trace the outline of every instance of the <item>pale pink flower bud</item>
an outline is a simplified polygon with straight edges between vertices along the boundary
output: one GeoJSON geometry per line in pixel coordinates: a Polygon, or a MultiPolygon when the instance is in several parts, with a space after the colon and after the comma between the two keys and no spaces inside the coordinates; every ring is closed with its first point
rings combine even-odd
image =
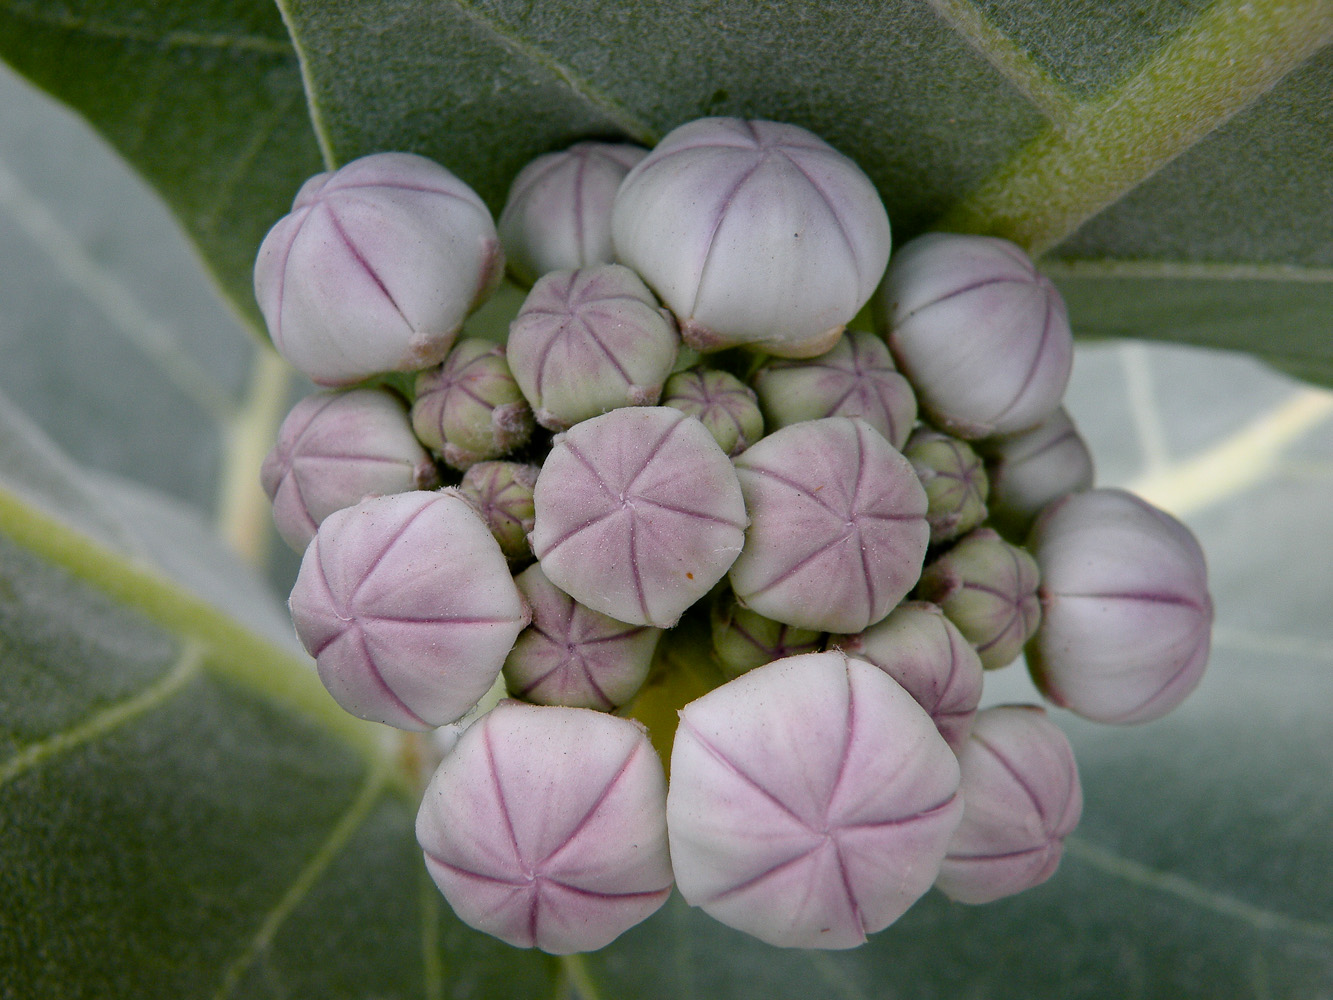
{"type": "Polygon", "coordinates": [[[535,524],[530,540],[547,578],[582,604],[627,623],[668,627],[720,580],[741,550],[747,521],[741,488],[731,463],[701,422],[669,407],[627,407],[578,424],[556,439],[535,487],[535,524]]]}
{"type": "Polygon", "coordinates": [[[828,634],[819,631],[797,628],[766,618],[740,605],[729,590],[723,590],[714,598],[710,612],[711,639],[714,658],[728,678],[735,677],[753,668],[794,655],[822,651],[828,634]]]}
{"type": "Polygon", "coordinates": [[[507,364],[504,347],[478,338],[465,338],[457,342],[441,366],[421,373],[416,380],[411,422],[421,442],[441,454],[447,465],[463,470],[477,462],[500,457],[528,442],[534,428],[533,416],[507,364]]]}
{"type": "Polygon", "coordinates": [[[381,372],[418,370],[438,363],[446,354],[468,313],[488,297],[503,275],[503,254],[489,211],[477,195],[453,174],[426,158],[406,153],[380,153],[354,160],[337,171],[316,176],[301,187],[291,212],[271,228],[259,251],[254,274],[256,296],[276,348],[294,366],[322,385],[347,385],[381,372]]]}
{"type": "Polygon", "coordinates": [[[976,904],[991,902],[1041,884],[1054,875],[1061,858],[1064,838],[1076,828],[1082,813],[1081,785],[1072,749],[1063,732],[1037,706],[1017,705],[988,708],[977,714],[971,737],[958,753],[964,809],[962,819],[950,843],[936,886],[957,902],[976,904]]]}
{"type": "Polygon", "coordinates": [[[915,601],[902,603],[886,618],[858,635],[832,638],[831,642],[849,654],[873,663],[900,683],[930,715],[942,735],[955,751],[963,746],[971,730],[983,689],[983,668],[979,657],[967,640],[936,605],[915,601]]]}
{"type": "Polygon", "coordinates": [[[768,436],[734,460],[751,520],[743,550],[730,571],[731,586],[742,604],[775,621],[819,631],[858,632],[886,616],[917,582],[929,539],[926,496],[914,470],[900,452],[860,418],[833,417],[791,425],[768,436]]]}
{"type": "Polygon", "coordinates": [[[957,760],[924,710],[888,675],[870,664],[833,651],[792,657],[751,670],[684,707],[674,743],[667,806],[668,832],[678,886],[686,901],[724,923],[776,946],[839,949],[855,947],[894,921],[931,886],[962,811],[957,760]]]}
{"type": "Polygon", "coordinates": [[[830,350],[846,325],[869,299],[884,272],[891,242],[889,220],[874,186],[857,165],[811,133],[794,125],[729,118],[704,118],[674,129],[628,174],[615,199],[612,217],[613,239],[618,259],[638,271],[678,318],[686,344],[706,351],[750,343],[779,356],[808,357],[830,350]]]}
{"type": "Polygon", "coordinates": [[[461,920],[512,945],[560,955],[599,949],[657,910],[671,894],[672,870],[667,848],[665,813],[666,783],[663,768],[641,724],[586,709],[526,705],[506,700],[467,729],[439,766],[425,791],[415,824],[429,873],[461,920]]]}
{"type": "Polygon", "coordinates": [[[977,451],[984,456],[991,487],[989,506],[992,525],[1009,537],[1020,540],[1026,537],[1034,519],[1045,505],[1070,493],[1088,490],[1093,484],[1094,470],[1091,452],[1065,410],[1061,407],[1036,427],[1016,434],[986,439],[977,443],[977,451]]]}
{"type": "Polygon", "coordinates": [[[992,237],[931,233],[903,245],[891,260],[876,306],[896,361],[913,385],[923,412],[944,431],[969,439],[1016,432],[1036,425],[1059,406],[1072,368],[1073,344],[1065,307],[1053,284],[1036,270],[1024,251],[1008,241],[992,237]]]}
{"type": "Polygon", "coordinates": [[[1115,723],[1149,722],[1172,710],[1198,685],[1208,659],[1213,612],[1202,549],[1187,526],[1125,490],[1099,489],[1073,494],[1046,507],[1028,538],[1042,573],[1043,624],[1028,648],[1028,662],[1039,689],[1054,703],[1096,721],[1115,723]]]}
{"type": "Polygon", "coordinates": [[[660,404],[672,407],[699,419],[714,437],[727,455],[733,457],[759,440],[764,434],[764,422],[754,391],[734,376],[724,371],[701,368],[692,368],[672,374],[665,384],[660,404]]]}
{"type": "Polygon", "coordinates": [[[989,483],[980,457],[963,440],[922,427],[913,432],[903,451],[921,480],[928,499],[927,519],[931,527],[931,543],[936,544],[954,539],[980,526],[987,516],[989,483]]]}
{"type": "Polygon", "coordinates": [[[440,482],[434,462],[412,433],[406,403],[392,391],[381,389],[359,389],[342,392],[316,392],[297,403],[282,423],[275,444],[261,467],[261,482],[273,505],[273,514],[278,533],[296,551],[302,553],[327,515],[369,497],[433,488],[440,482]]]}
{"type": "Polygon", "coordinates": [[[490,529],[511,565],[516,567],[534,558],[526,537],[532,530],[534,518],[533,492],[539,471],[537,466],[511,462],[492,461],[475,463],[465,472],[457,491],[473,505],[490,529]]]}
{"type": "Polygon", "coordinates": [[[539,423],[552,430],[562,429],[618,407],[656,404],[675,361],[680,341],[672,318],[662,310],[640,278],[623,265],[610,265],[549,273],[537,282],[511,325],[507,345],[510,366],[539,423]]]}
{"type": "Polygon", "coordinates": [[[404,493],[366,501],[328,516],[305,553],[289,604],[298,636],[316,661],[321,679],[335,699],[354,716],[412,730],[424,730],[452,722],[471,709],[495,682],[507,653],[529,616],[497,543],[469,503],[452,491],[404,493]]]}
{"type": "Polygon", "coordinates": [[[938,605],[976,650],[985,669],[998,669],[1013,661],[1036,630],[1042,616],[1037,593],[1039,577],[1037,564],[1025,550],[1006,542],[992,529],[984,528],[973,531],[924,569],[915,596],[938,605]]]}
{"type": "Polygon", "coordinates": [[[638,146],[622,143],[580,142],[563,151],[539,156],[522,169],[513,182],[497,225],[512,275],[529,286],[547,272],[613,263],[615,259],[611,239],[611,208],[616,193],[627,172],[649,152],[638,146]]]}
{"type": "Polygon", "coordinates": [[[770,431],[801,421],[833,416],[861,417],[898,449],[902,451],[917,417],[917,402],[908,380],[897,371],[885,342],[873,333],[849,330],[831,351],[807,360],[771,360],[760,367],[751,380],[770,431]]]}
{"type": "Polygon", "coordinates": [[[631,700],[646,679],[662,630],[646,626],[631,626],[583,606],[552,584],[538,565],[530,566],[514,580],[531,610],[532,619],[507,656],[503,671],[510,694],[540,704],[610,710],[631,700]]]}

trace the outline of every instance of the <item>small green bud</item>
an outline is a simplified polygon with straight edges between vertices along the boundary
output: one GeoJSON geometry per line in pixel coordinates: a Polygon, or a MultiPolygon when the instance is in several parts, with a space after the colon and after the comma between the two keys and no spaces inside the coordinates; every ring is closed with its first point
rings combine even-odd
{"type": "Polygon", "coordinates": [[[1005,542],[994,530],[984,528],[973,531],[923,570],[916,596],[939,605],[977,651],[985,668],[994,670],[1013,661],[1036,630],[1042,615],[1037,593],[1039,575],[1036,561],[1023,549],[1005,542]]]}
{"type": "Polygon", "coordinates": [[[413,427],[422,442],[442,455],[446,464],[463,471],[476,462],[497,458],[525,444],[533,431],[533,417],[508,367],[503,347],[478,338],[466,338],[458,342],[440,367],[420,374],[416,381],[412,418],[413,427]]]}
{"type": "Polygon", "coordinates": [[[767,618],[740,605],[728,589],[717,594],[712,604],[710,617],[712,646],[715,659],[728,679],[754,668],[792,655],[821,651],[827,638],[827,633],[794,627],[767,618]]]}
{"type": "Polygon", "coordinates": [[[927,520],[931,528],[931,544],[938,544],[958,537],[981,525],[987,515],[988,480],[980,457],[963,440],[925,428],[918,428],[907,442],[904,454],[918,474],[928,498],[927,520]]]}
{"type": "Polygon", "coordinates": [[[764,432],[764,422],[754,392],[734,376],[724,371],[700,368],[674,373],[665,384],[661,405],[672,407],[700,420],[730,458],[734,457],[760,439],[764,432]]]}
{"type": "Polygon", "coordinates": [[[834,416],[862,418],[901,451],[917,418],[916,398],[907,379],[897,371],[887,346],[876,334],[860,331],[848,331],[833,349],[824,354],[805,360],[772,359],[760,367],[751,380],[770,431],[798,422],[834,416]]]}
{"type": "Polygon", "coordinates": [[[494,535],[511,566],[521,565],[534,558],[526,537],[532,531],[534,515],[533,491],[539,470],[537,466],[501,461],[488,461],[474,464],[466,472],[458,488],[459,493],[475,507],[494,535]]]}

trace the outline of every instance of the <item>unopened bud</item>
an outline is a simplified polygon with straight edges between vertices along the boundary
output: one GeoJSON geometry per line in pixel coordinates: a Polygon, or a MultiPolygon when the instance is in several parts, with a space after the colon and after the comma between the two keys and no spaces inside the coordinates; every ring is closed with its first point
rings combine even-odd
{"type": "Polygon", "coordinates": [[[662,630],[645,626],[631,626],[583,606],[552,584],[535,564],[516,577],[516,583],[532,611],[532,622],[517,640],[503,667],[508,690],[515,696],[540,704],[610,710],[631,700],[647,676],[662,630]]]}
{"type": "Polygon", "coordinates": [[[976,904],[991,902],[1043,883],[1055,873],[1061,858],[1064,838],[1074,830],[1081,817],[1083,794],[1070,742],[1038,706],[1013,705],[985,709],[977,715],[971,738],[958,752],[964,808],[962,819],[951,841],[936,886],[957,902],[976,904]]]}
{"type": "Polygon", "coordinates": [[[522,283],[530,285],[547,272],[613,263],[615,259],[611,241],[611,209],[616,192],[627,173],[648,151],[632,144],[580,142],[565,150],[540,156],[523,168],[510,187],[507,202],[498,220],[498,232],[505,248],[509,269],[522,283]]]}
{"type": "Polygon", "coordinates": [[[631,270],[614,264],[547,274],[536,283],[510,327],[507,355],[516,379],[542,426],[558,431],[617,407],[655,405],[672,368],[680,342],[673,320],[659,308],[651,292],[631,270]]]}
{"type": "Polygon", "coordinates": [[[533,492],[539,471],[537,466],[508,462],[492,461],[473,464],[463,476],[457,491],[473,505],[488,526],[512,567],[529,561],[534,558],[526,537],[532,531],[534,514],[533,492]]]}
{"type": "Polygon", "coordinates": [[[260,247],[254,274],[256,296],[276,348],[293,365],[321,385],[347,385],[381,372],[418,370],[441,362],[467,315],[491,294],[503,273],[503,254],[489,211],[479,197],[453,174],[426,158],[406,153],[380,153],[354,160],[337,171],[316,175],[301,188],[291,211],[270,230],[260,247]]]}
{"type": "Polygon", "coordinates": [[[857,165],[811,133],[794,125],[729,118],[704,118],[674,129],[627,176],[615,198],[612,219],[613,239],[618,258],[640,273],[679,319],[685,342],[704,351],[750,343],[779,356],[806,357],[829,351],[881,279],[890,249],[889,220],[874,186],[857,165]]]}
{"type": "Polygon", "coordinates": [[[916,594],[919,598],[939,605],[976,650],[985,669],[1001,668],[1016,658],[1041,621],[1041,606],[1037,598],[1038,568],[1032,557],[1023,549],[1005,542],[994,530],[976,529],[924,569],[916,594]]]}
{"type": "Polygon", "coordinates": [[[752,379],[769,431],[797,422],[833,416],[861,417],[901,451],[917,418],[916,398],[906,378],[896,370],[888,348],[876,334],[860,331],[848,331],[831,351],[807,360],[771,360],[758,369],[752,379]]]}
{"type": "Polygon", "coordinates": [[[754,392],[734,376],[724,371],[701,368],[692,368],[672,375],[666,382],[661,400],[662,405],[673,407],[701,421],[729,457],[733,457],[759,440],[764,434],[764,421],[754,392]]]}
{"type": "Polygon", "coordinates": [[[792,657],[754,669],[684,707],[673,745],[667,808],[670,847],[678,885],[686,901],[724,923],[781,947],[847,949],[892,923],[931,886],[962,811],[957,760],[925,712],[889,675],[869,664],[833,651],[792,657]]]}
{"type": "Polygon", "coordinates": [[[439,484],[438,469],[412,433],[406,404],[395,393],[380,389],[360,389],[341,392],[317,392],[298,402],[282,423],[274,446],[261,467],[261,482],[273,505],[274,522],[281,537],[297,552],[303,552],[326,516],[369,497],[433,488],[439,484]]]}
{"type": "Polygon", "coordinates": [[[730,570],[731,587],[742,604],[768,618],[807,629],[854,633],[883,618],[907,594],[919,577],[929,538],[924,491],[909,462],[867,423],[857,418],[834,417],[794,424],[769,435],[734,460],[751,520],[743,551],[730,570]]]}
{"type": "Polygon", "coordinates": [[[977,443],[977,450],[984,456],[991,486],[990,509],[991,523],[1008,537],[1019,540],[1025,539],[1033,521],[1045,505],[1070,493],[1084,491],[1092,487],[1094,472],[1091,453],[1065,410],[1061,407],[1038,426],[1025,432],[986,439],[977,443]]]}
{"type": "Polygon", "coordinates": [[[316,661],[320,677],[336,701],[355,716],[411,730],[425,730],[452,722],[472,708],[494,683],[509,649],[529,618],[497,543],[469,504],[452,491],[404,493],[366,501],[328,516],[307,549],[289,603],[298,636],[316,661]]]}
{"type": "Polygon", "coordinates": [[[1093,720],[1114,723],[1145,722],[1161,717],[1179,704],[1199,684],[1208,658],[1213,612],[1202,549],[1187,526],[1125,490],[1099,489],[1069,496],[1048,506],[1034,525],[1029,541],[1042,572],[1043,625],[1028,648],[1028,662],[1038,687],[1052,702],[1093,720]]]}
{"type": "Polygon", "coordinates": [[[976,652],[937,605],[915,601],[902,603],[884,620],[855,636],[835,637],[830,641],[849,654],[873,663],[900,683],[930,715],[942,735],[955,751],[963,746],[971,730],[983,689],[983,668],[976,652]]]}
{"type": "Polygon", "coordinates": [[[992,237],[931,233],[906,243],[892,258],[876,309],[897,363],[913,385],[923,412],[942,430],[969,439],[1022,431],[1039,423],[1060,404],[1072,367],[1073,345],[1065,307],[1053,284],[1036,270],[1027,255],[1015,243],[992,237]]]}
{"type": "Polygon", "coordinates": [[[821,651],[827,638],[826,633],[793,627],[764,617],[740,605],[729,590],[723,590],[713,601],[710,617],[712,647],[715,659],[727,677],[735,677],[753,668],[790,656],[821,651]]]}
{"type": "Polygon", "coordinates": [[[417,376],[412,414],[413,427],[421,441],[442,455],[448,465],[463,470],[477,462],[500,457],[526,443],[533,430],[533,417],[506,362],[505,348],[478,338],[460,339],[441,366],[417,376]]]}
{"type": "Polygon", "coordinates": [[[515,946],[563,954],[597,950],[656,911],[669,897],[672,880],[664,811],[666,784],[662,766],[639,723],[584,709],[526,705],[506,700],[467,729],[439,766],[425,791],[416,821],[416,834],[430,874],[461,921],[515,946]]]}
{"type": "Polygon", "coordinates": [[[932,545],[954,539],[978,527],[987,518],[989,481],[979,456],[963,440],[922,427],[914,431],[903,450],[921,480],[928,499],[927,519],[930,524],[932,545]]]}
{"type": "Polygon", "coordinates": [[[547,577],[579,602],[625,623],[669,627],[723,576],[741,550],[747,521],[741,488],[731,462],[700,422],[670,407],[628,407],[582,422],[557,438],[541,469],[534,495],[536,518],[530,541],[547,577]]]}

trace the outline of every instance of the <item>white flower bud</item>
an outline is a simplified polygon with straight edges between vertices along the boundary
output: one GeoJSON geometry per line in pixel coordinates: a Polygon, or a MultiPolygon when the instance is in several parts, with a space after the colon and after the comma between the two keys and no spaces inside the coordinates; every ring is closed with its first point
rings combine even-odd
{"type": "Polygon", "coordinates": [[[355,716],[411,730],[425,730],[455,721],[473,707],[495,682],[508,651],[530,618],[495,539],[472,507],[453,491],[403,493],[371,500],[329,515],[306,550],[289,605],[298,636],[316,661],[321,679],[336,701],[355,716]]]}
{"type": "Polygon", "coordinates": [[[438,469],[412,433],[405,401],[386,389],[357,389],[342,392],[322,391],[306,397],[291,410],[279,430],[277,440],[261,467],[261,482],[273,505],[274,521],[280,535],[296,552],[303,552],[326,516],[369,497],[433,488],[439,484],[438,469]]]}
{"type": "Polygon", "coordinates": [[[580,142],[563,151],[540,156],[523,168],[513,182],[497,225],[512,275],[529,286],[547,272],[613,263],[615,259],[611,239],[611,210],[615,194],[628,171],[649,152],[636,145],[580,142]]]}
{"type": "Polygon", "coordinates": [[[751,343],[779,356],[808,357],[828,351],[880,282],[890,249],[889,220],[874,186],[857,165],[811,133],[794,125],[729,118],[704,118],[676,128],[628,174],[616,197],[611,222],[617,258],[637,270],[678,318],[686,344],[704,351],[751,343]]]}
{"type": "Polygon", "coordinates": [[[1114,489],[1100,489],[1070,495],[1045,507],[1028,540],[1041,571],[1042,625],[1026,650],[1032,675],[1042,693],[1054,703],[1096,721],[1115,723],[1149,722],[1172,710],[1198,685],[1208,659],[1213,612],[1203,552],[1193,534],[1179,521],[1128,492],[1114,489]]]}
{"type": "Polygon", "coordinates": [[[488,210],[478,196],[453,174],[424,157],[403,153],[381,153],[354,160],[335,172],[318,175],[302,187],[290,213],[272,228],[261,245],[255,267],[255,293],[276,348],[290,363],[321,385],[347,385],[381,372],[418,370],[441,362],[468,313],[488,297],[503,274],[503,254],[488,210]]]}
{"type": "Polygon", "coordinates": [[[509,366],[520,389],[533,408],[538,424],[559,431],[618,407],[655,405],[674,363],[680,343],[674,322],[658,305],[651,292],[630,269],[616,264],[548,273],[536,283],[510,327],[507,349],[509,366]]]}
{"type": "Polygon", "coordinates": [[[580,423],[558,437],[542,467],[534,492],[535,524],[529,540],[547,578],[581,603],[625,623],[670,627],[725,574],[741,549],[747,518],[737,473],[717,443],[699,421],[670,407],[628,407],[580,423]]]}
{"type": "Polygon", "coordinates": [[[917,582],[928,544],[927,499],[917,475],[903,455],[861,418],[832,417],[790,425],[769,435],[734,460],[751,520],[743,550],[729,572],[733,592],[743,605],[772,620],[818,631],[857,632],[884,618],[917,582]]]}
{"type": "Polygon", "coordinates": [[[465,731],[440,765],[424,793],[415,829],[431,876],[461,920],[512,945],[560,954],[597,950],[656,911],[669,897],[672,880],[664,811],[666,783],[662,765],[640,724],[587,709],[526,705],[506,700],[465,731]]]}
{"type": "Polygon", "coordinates": [[[1070,742],[1038,706],[1015,705],[990,708],[977,714],[971,737],[958,753],[964,809],[962,819],[950,843],[936,885],[954,901],[972,904],[991,902],[1041,884],[1054,875],[1061,858],[1064,838],[1074,830],[1080,820],[1083,800],[1077,768],[1070,742]]]}
{"type": "Polygon", "coordinates": [[[897,363],[913,385],[922,411],[943,430],[967,439],[1019,432],[1039,423],[1059,406],[1072,368],[1073,344],[1065,307],[1053,284],[1036,270],[1024,251],[1008,241],[991,237],[931,233],[908,242],[893,257],[877,300],[877,313],[897,363]]]}
{"type": "Polygon", "coordinates": [[[847,949],[892,923],[931,886],[962,811],[957,760],[927,714],[897,682],[871,664],[832,651],[790,657],[747,672],[684,707],[673,745],[667,808],[670,848],[679,888],[686,901],[724,923],[781,947],[847,949]]]}
{"type": "Polygon", "coordinates": [[[1026,537],[1033,521],[1045,505],[1070,493],[1090,489],[1094,473],[1092,454],[1062,406],[1035,428],[1015,434],[985,439],[976,444],[977,450],[985,459],[991,490],[989,505],[992,525],[1009,537],[1020,540],[1026,537]]]}

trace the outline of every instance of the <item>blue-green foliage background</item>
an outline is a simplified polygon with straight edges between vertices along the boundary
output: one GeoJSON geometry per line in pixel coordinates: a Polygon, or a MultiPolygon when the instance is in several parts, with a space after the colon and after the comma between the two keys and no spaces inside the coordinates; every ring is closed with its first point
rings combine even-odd
{"type": "MultiPolygon", "coordinates": [[[[426,879],[410,832],[415,793],[410,762],[374,728],[344,721],[313,680],[280,606],[295,560],[274,544],[252,479],[278,419],[303,386],[262,348],[248,276],[257,244],[307,174],[369,151],[405,147],[437,157],[500,208],[509,180],[530,156],[594,134],[651,140],[699,114],[744,114],[800,122],[855,157],[879,184],[900,240],[934,225],[1009,234],[1042,254],[1085,338],[1131,336],[1241,349],[1316,381],[1333,381],[1333,20],[1325,0],[1255,4],[1170,0],[1107,4],[964,0],[892,3],[575,3],[253,0],[0,0],[0,53],[18,73],[0,75],[0,690],[0,996],[7,997],[987,997],[1333,997],[1333,635],[1328,492],[1333,480],[1333,402],[1245,357],[1110,343],[1081,350],[1069,404],[1098,453],[1101,482],[1134,483],[1188,519],[1207,547],[1220,619],[1207,680],[1175,715],[1133,730],[1093,726],[1056,712],[1077,747],[1088,802],[1084,821],[1055,880],[1012,901],[971,909],[931,895],[866,947],[842,955],[776,951],[712,923],[677,900],[603,952],[572,965],[499,945],[458,925],[426,879]]],[[[1014,667],[995,676],[992,701],[1031,696],[1014,667]]]]}

